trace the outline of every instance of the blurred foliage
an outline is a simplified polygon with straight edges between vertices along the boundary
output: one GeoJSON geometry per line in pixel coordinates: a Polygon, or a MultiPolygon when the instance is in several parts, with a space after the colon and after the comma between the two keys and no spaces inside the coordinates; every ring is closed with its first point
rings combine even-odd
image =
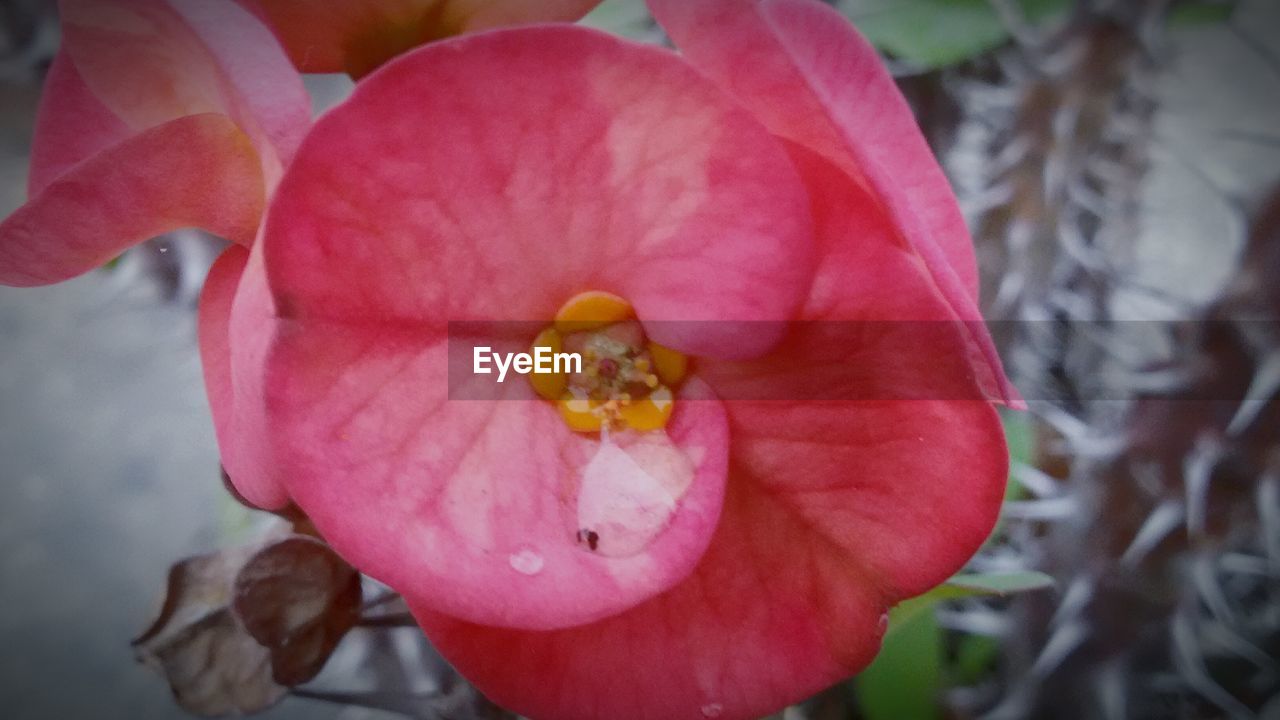
{"type": "Polygon", "coordinates": [[[943,681],[943,632],[933,612],[910,611],[904,615],[896,615],[879,657],[855,679],[859,707],[867,720],[932,720],[940,716],[937,698],[943,681]]]}
{"type": "MultiPolygon", "coordinates": [[[[875,46],[897,58],[921,69],[934,69],[970,59],[1002,45],[1011,38],[1009,24],[990,0],[837,0],[835,5],[850,18],[875,46]]],[[[1071,7],[1071,0],[1012,0],[1009,5],[1018,10],[1027,22],[1035,25],[1063,16],[1071,7]]]]}
{"type": "Polygon", "coordinates": [[[1217,0],[1195,0],[1180,3],[1171,8],[1169,16],[1169,24],[1174,27],[1196,26],[1224,22],[1229,20],[1234,9],[1234,4],[1217,0]]]}
{"type": "Polygon", "coordinates": [[[988,669],[999,651],[995,639],[974,635],[960,635],[954,656],[948,656],[946,633],[938,621],[935,610],[939,602],[985,596],[1005,596],[1050,588],[1054,584],[1052,578],[1042,573],[1028,571],[996,574],[959,574],[924,595],[900,603],[890,612],[890,624],[877,659],[854,680],[860,712],[869,720],[931,720],[940,716],[939,693],[950,685],[971,683],[988,669]]]}
{"type": "MultiPolygon", "coordinates": [[[[1045,573],[1027,571],[1006,573],[965,573],[957,575],[928,593],[902,602],[891,611],[889,626],[877,659],[854,680],[859,709],[867,720],[933,720],[941,716],[940,694],[946,687],[973,684],[987,672],[1000,652],[997,639],[979,635],[961,634],[952,640],[954,652],[948,653],[948,632],[939,624],[935,610],[939,603],[975,597],[1002,597],[1049,588],[1054,585],[1053,579],[1045,573]]],[[[1012,464],[1032,463],[1035,446],[1034,432],[1028,413],[1006,412],[1002,416],[1012,464]]],[[[1005,501],[1022,499],[1026,492],[1011,474],[1008,482],[1005,501]]],[[[992,534],[993,538],[1001,532],[998,523],[992,534]]]]}
{"type": "Polygon", "coordinates": [[[643,0],[605,0],[581,20],[582,24],[626,37],[644,40],[651,39],[656,31],[655,24],[643,0]]]}

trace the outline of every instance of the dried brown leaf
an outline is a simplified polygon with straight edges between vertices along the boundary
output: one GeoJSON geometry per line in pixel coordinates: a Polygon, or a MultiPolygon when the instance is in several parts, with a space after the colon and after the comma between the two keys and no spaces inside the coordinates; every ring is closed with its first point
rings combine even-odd
{"type": "Polygon", "coordinates": [[[165,676],[179,705],[189,712],[204,716],[256,713],[278,702],[292,686],[306,682],[317,674],[343,635],[359,620],[361,593],[359,575],[319,540],[307,536],[274,534],[266,541],[183,560],[170,569],[163,606],[153,624],[133,642],[138,659],[165,676]]]}
{"type": "Polygon", "coordinates": [[[270,670],[270,652],[248,635],[228,607],[232,594],[232,580],[252,553],[253,547],[241,547],[188,559],[174,565],[169,573],[165,598],[161,611],[150,627],[132,643],[138,658],[167,678],[178,705],[190,713],[209,717],[257,712],[278,702],[288,689],[274,682],[270,670]]]}
{"type": "Polygon", "coordinates": [[[341,638],[360,620],[361,589],[359,574],[321,541],[305,536],[292,536],[269,545],[250,558],[237,576],[234,590],[233,609],[249,634],[262,645],[270,649],[273,674],[276,682],[291,686],[308,681],[317,674],[341,638]]]}

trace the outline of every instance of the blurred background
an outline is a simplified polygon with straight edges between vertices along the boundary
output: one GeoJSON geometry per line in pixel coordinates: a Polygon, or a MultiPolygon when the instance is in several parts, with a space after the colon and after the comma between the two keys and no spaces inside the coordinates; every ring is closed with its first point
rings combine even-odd
{"type": "MultiPolygon", "coordinates": [[[[863,675],[781,715],[785,720],[980,718],[1280,718],[1280,237],[1280,1],[838,0],[834,3],[883,51],[956,188],[978,245],[985,307],[1010,372],[1032,409],[1005,419],[1014,461],[1003,522],[969,568],[976,572],[1042,571],[1055,578],[1054,588],[1007,597],[929,598],[897,612],[881,658],[863,675]]],[[[162,679],[134,662],[128,642],[150,622],[172,561],[241,540],[259,523],[223,492],[195,345],[194,300],[219,241],[183,232],[132,250],[101,271],[50,288],[0,290],[0,712],[3,718],[183,718],[162,679]]],[[[451,691],[458,683],[409,627],[379,627],[352,633],[317,684],[372,692],[392,682],[411,703],[321,689],[287,699],[264,716],[286,718],[443,717],[506,716],[451,691]]],[[[40,82],[59,40],[51,2],[0,0],[0,212],[23,203],[27,157],[40,82]]],[[[640,0],[607,0],[586,22],[640,39],[663,40],[640,0]]],[[[310,81],[318,110],[342,100],[350,81],[323,76],[310,81]]]]}

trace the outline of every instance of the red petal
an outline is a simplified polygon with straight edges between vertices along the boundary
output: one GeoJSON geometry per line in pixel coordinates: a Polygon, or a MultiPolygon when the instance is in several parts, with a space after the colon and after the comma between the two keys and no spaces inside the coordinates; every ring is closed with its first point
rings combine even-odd
{"type": "Polygon", "coordinates": [[[664,527],[651,542],[633,544],[619,552],[605,552],[609,537],[598,538],[600,553],[576,536],[593,525],[582,521],[589,483],[595,482],[586,468],[603,449],[596,439],[570,432],[553,406],[534,397],[524,377],[508,378],[501,400],[449,400],[446,394],[447,347],[417,330],[283,322],[269,362],[269,421],[273,458],[291,496],[339,553],[354,565],[420,603],[484,624],[540,628],[564,627],[608,616],[666,589],[687,575],[703,552],[719,517],[728,444],[722,410],[715,401],[682,401],[666,433],[652,434],[663,459],[688,466],[666,471],[661,462],[644,465],[661,485],[688,483],[687,493],[674,490],[654,505],[664,527]]]}
{"type": "Polygon", "coordinates": [[[174,120],[141,133],[74,166],[0,224],[0,284],[35,285],[61,281],[98,267],[130,246],[154,236],[182,227],[201,227],[238,242],[250,242],[262,211],[264,191],[257,157],[247,137],[223,115],[197,115],[174,120]]]}
{"type": "MultiPolygon", "coordinates": [[[[727,440],[718,403],[682,400],[668,430],[674,444],[652,475],[661,478],[686,459],[692,476],[662,533],[632,554],[594,553],[575,541],[594,464],[604,451],[597,441],[569,432],[553,406],[536,399],[524,380],[508,381],[500,402],[448,399],[447,320],[551,319],[561,304],[584,289],[609,290],[629,299],[643,319],[788,318],[802,299],[809,275],[810,229],[807,197],[783,148],[747,115],[670,53],[579,28],[547,26],[469,36],[419,49],[363,80],[350,100],[324,117],[308,137],[274,198],[261,246],[281,321],[265,369],[271,451],[290,494],[345,558],[418,601],[472,621],[535,628],[561,627],[596,620],[647,599],[685,577],[702,554],[719,514],[727,440]]],[[[734,356],[765,350],[773,338],[738,339],[709,331],[674,344],[734,356]]]]}
{"type": "MultiPolygon", "coordinates": [[[[558,632],[524,632],[482,627],[453,619],[422,603],[413,607],[419,621],[451,663],[496,702],[533,718],[753,718],[779,710],[861,669],[878,649],[884,609],[945,579],[962,565],[989,533],[1001,505],[1008,455],[996,412],[986,401],[936,400],[861,402],[728,401],[733,442],[729,488],[719,530],[694,575],[671,591],[612,619],[558,632]]],[[[751,392],[742,384],[766,380],[772,392],[805,391],[814,378],[864,384],[859,391],[888,397],[896,384],[974,398],[978,391],[963,356],[963,326],[888,321],[955,321],[948,307],[914,256],[901,246],[874,201],[814,154],[798,148],[794,153],[811,189],[821,245],[819,266],[803,318],[823,325],[798,323],[778,351],[750,364],[702,362],[699,369],[729,397],[751,392]],[[831,347],[809,342],[805,332],[835,326],[858,336],[837,335],[831,347]],[[915,377],[940,376],[920,386],[915,377]]]]}
{"type": "Polygon", "coordinates": [[[250,253],[242,247],[232,246],[222,253],[210,268],[201,292],[198,313],[198,333],[200,354],[207,397],[211,408],[218,444],[224,457],[232,451],[234,402],[231,360],[231,342],[229,331],[233,300],[250,253]]]}
{"type": "Polygon", "coordinates": [[[441,615],[422,603],[413,604],[415,616],[443,655],[487,696],[503,706],[536,720],[658,720],[668,718],[758,718],[811,695],[862,668],[880,647],[880,618],[887,603],[846,554],[810,530],[785,502],[765,494],[746,468],[739,467],[730,480],[722,520],[711,547],[692,576],[671,591],[620,615],[585,626],[552,632],[519,631],[470,624],[441,615]]]}
{"type": "Polygon", "coordinates": [[[426,42],[461,33],[503,26],[552,21],[573,21],[585,15],[600,0],[345,0],[341,2],[316,2],[312,0],[240,0],[270,22],[299,70],[318,73],[341,72],[362,76],[391,58],[426,42]]]}
{"type": "MultiPolygon", "coordinates": [[[[870,188],[892,219],[903,239],[918,253],[956,316],[977,326],[981,319],[977,303],[978,281],[972,241],[948,183],[919,130],[910,109],[874,49],[839,12],[815,0],[647,0],[651,8],[688,59],[745,103],[771,131],[822,154],[859,182],[870,188]]],[[[1007,381],[989,336],[983,330],[972,337],[985,361],[992,391],[1009,403],[1020,404],[1016,391],[1007,381]]]]}
{"type": "Polygon", "coordinates": [[[266,27],[251,14],[232,3],[201,0],[61,0],[64,47],[85,83],[99,100],[136,132],[182,116],[210,112],[222,113],[233,119],[254,141],[269,180],[273,182],[283,164],[287,163],[309,124],[310,104],[301,80],[266,27]]]}
{"type": "Polygon", "coordinates": [[[173,229],[194,225],[247,245],[254,237],[266,197],[309,124],[309,103],[300,79],[267,29],[250,14],[230,3],[199,0],[62,0],[63,45],[51,69],[39,113],[30,179],[31,200],[0,225],[0,283],[33,284],[56,282],[90,270],[134,244],[173,229]]]}
{"type": "Polygon", "coordinates": [[[199,340],[206,390],[211,409],[224,470],[243,499],[260,508],[275,510],[286,506],[290,499],[277,474],[265,441],[265,405],[263,399],[263,358],[274,331],[273,313],[261,266],[260,252],[234,246],[227,249],[211,268],[202,291],[199,309],[199,340]]]}
{"type": "Polygon", "coordinates": [[[947,304],[915,258],[897,243],[891,226],[866,192],[842,180],[838,168],[799,148],[794,153],[811,189],[821,245],[813,293],[790,335],[769,356],[746,363],[702,363],[700,370],[729,407],[736,460],[751,465],[771,491],[790,493],[796,511],[871,571],[891,600],[910,597],[931,588],[958,570],[988,537],[999,511],[1007,475],[1007,450],[998,416],[983,400],[982,385],[966,355],[970,327],[953,319],[947,304]],[[858,402],[786,402],[787,398],[866,399],[858,402]],[[768,402],[744,402],[735,398],[782,398],[768,402]]]}
{"type": "MultiPolygon", "coordinates": [[[[404,57],[362,82],[351,99],[318,122],[280,188],[267,223],[267,267],[279,304],[291,318],[442,325],[445,320],[523,320],[552,317],[561,304],[583,290],[608,290],[629,299],[642,320],[781,319],[791,317],[808,283],[812,242],[806,196],[781,145],[707,82],[665,50],[632,44],[581,27],[547,26],[480,34],[434,44],[404,57]]],[[[677,335],[682,323],[663,323],[656,340],[693,354],[739,357],[760,353],[777,338],[762,336],[744,338],[730,326],[677,335]]]]}
{"type": "Polygon", "coordinates": [[[37,131],[34,135],[28,187],[29,196],[35,197],[50,183],[77,163],[129,137],[133,132],[91,92],[64,51],[56,54],[45,80],[36,122],[37,131]]]}

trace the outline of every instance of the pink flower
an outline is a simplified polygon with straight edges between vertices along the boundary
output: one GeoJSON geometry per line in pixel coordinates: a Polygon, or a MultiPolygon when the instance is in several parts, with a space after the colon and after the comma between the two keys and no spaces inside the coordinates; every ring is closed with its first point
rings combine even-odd
{"type": "Polygon", "coordinates": [[[37,123],[29,181],[30,200],[0,224],[0,284],[37,285],[60,281],[96,268],[132,245],[177,228],[198,226],[246,246],[255,236],[268,195],[310,124],[310,104],[300,79],[266,27],[233,3],[198,0],[61,0],[63,44],[48,74],[37,123]]]}
{"type": "Polygon", "coordinates": [[[458,34],[504,26],[550,21],[573,21],[585,15],[600,0],[344,0],[336,2],[322,2],[315,0],[240,0],[270,22],[298,68],[304,72],[344,72],[360,78],[394,56],[427,42],[458,34]]]}
{"type": "MultiPolygon", "coordinates": [[[[427,634],[460,670],[498,703],[535,718],[754,717],[798,700],[861,669],[877,651],[889,607],[946,579],[975,551],[996,521],[1008,457],[992,400],[1016,401],[978,317],[973,249],[950,189],[874,50],[836,13],[815,0],[650,0],[683,56],[567,25],[503,30],[427,45],[372,73],[309,133],[280,184],[252,256],[227,257],[211,275],[200,314],[206,370],[225,463],[240,493],[265,508],[297,503],[344,558],[405,594],[427,634]],[[450,321],[541,321],[540,342],[592,349],[595,374],[503,383],[492,400],[450,398],[450,321]],[[812,395],[834,380],[849,385],[829,400],[751,399],[758,382],[812,395]],[[826,343],[817,323],[863,324],[855,342],[826,343]],[[946,332],[896,332],[910,322],[942,323],[946,332]],[[931,396],[907,400],[923,382],[931,396]]],[[[532,332],[505,345],[528,348],[532,332]]]]}

